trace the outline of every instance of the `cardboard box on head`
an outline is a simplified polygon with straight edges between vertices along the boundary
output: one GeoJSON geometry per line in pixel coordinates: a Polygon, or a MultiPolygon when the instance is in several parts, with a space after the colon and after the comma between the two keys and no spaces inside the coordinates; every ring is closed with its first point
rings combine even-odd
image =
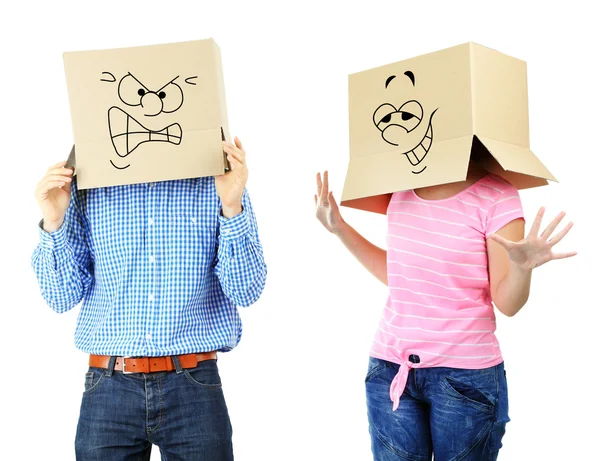
{"type": "Polygon", "coordinates": [[[478,162],[488,171],[503,177],[519,189],[540,186],[555,178],[530,150],[529,139],[526,63],[477,44],[469,43],[358,73],[349,76],[350,160],[341,202],[345,206],[386,214],[391,192],[456,182],[466,179],[470,158],[478,162]]]}
{"type": "Polygon", "coordinates": [[[75,143],[67,164],[74,166],[79,188],[84,189],[98,187],[217,175],[223,174],[229,167],[222,146],[222,140],[229,140],[225,94],[219,46],[211,39],[187,42],[107,50],[63,53],[75,143]]]}

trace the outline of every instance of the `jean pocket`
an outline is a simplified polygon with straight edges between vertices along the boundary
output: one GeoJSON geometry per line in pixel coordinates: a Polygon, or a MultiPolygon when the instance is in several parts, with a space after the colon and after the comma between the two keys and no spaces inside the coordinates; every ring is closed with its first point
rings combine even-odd
{"type": "Polygon", "coordinates": [[[369,360],[369,364],[367,374],[365,378],[365,383],[367,383],[371,380],[383,373],[386,370],[391,367],[389,363],[380,359],[377,359],[370,356],[369,360]]]}
{"type": "Polygon", "coordinates": [[[183,374],[189,382],[196,386],[203,388],[207,388],[218,389],[222,387],[222,385],[217,365],[216,360],[206,360],[206,361],[199,363],[198,366],[192,369],[184,369],[183,374]]]}
{"type": "Polygon", "coordinates": [[[486,394],[472,385],[463,382],[448,376],[447,376],[441,380],[441,384],[446,394],[454,398],[459,399],[476,408],[486,412],[491,412],[495,405],[486,394]]]}
{"type": "Polygon", "coordinates": [[[91,368],[85,373],[84,393],[82,394],[86,395],[91,393],[95,391],[103,380],[105,376],[105,370],[99,369],[95,369],[91,368]]]}

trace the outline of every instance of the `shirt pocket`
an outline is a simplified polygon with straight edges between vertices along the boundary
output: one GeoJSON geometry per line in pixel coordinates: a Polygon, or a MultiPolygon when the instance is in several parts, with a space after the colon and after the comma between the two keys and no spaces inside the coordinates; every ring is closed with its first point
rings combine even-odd
{"type": "Polygon", "coordinates": [[[182,265],[186,267],[193,266],[201,267],[206,265],[211,255],[215,250],[215,243],[213,234],[216,234],[216,229],[211,229],[206,220],[198,213],[189,213],[176,212],[166,215],[165,242],[167,246],[166,250],[170,256],[170,260],[177,266],[182,265]]]}

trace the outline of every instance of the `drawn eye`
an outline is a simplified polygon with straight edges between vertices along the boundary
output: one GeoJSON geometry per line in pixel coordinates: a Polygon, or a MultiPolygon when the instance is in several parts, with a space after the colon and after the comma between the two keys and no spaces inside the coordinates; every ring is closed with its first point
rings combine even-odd
{"type": "Polygon", "coordinates": [[[376,126],[380,129],[383,128],[379,126],[383,123],[384,124],[391,122],[392,114],[396,113],[395,107],[390,104],[386,103],[379,106],[376,110],[373,116],[373,120],[376,126]]]}
{"type": "Polygon", "coordinates": [[[147,91],[147,89],[142,87],[139,81],[131,74],[127,74],[120,80],[118,90],[118,94],[121,101],[127,105],[132,106],[139,106],[141,103],[141,99],[147,91]]]}
{"type": "Polygon", "coordinates": [[[415,100],[411,100],[403,104],[397,111],[401,113],[401,117],[403,121],[408,121],[415,118],[419,121],[423,118],[423,110],[421,104],[415,100]]]}
{"type": "Polygon", "coordinates": [[[182,106],[183,102],[183,92],[180,86],[173,82],[171,82],[160,90],[158,94],[163,103],[163,112],[170,113],[174,112],[182,106]]]}

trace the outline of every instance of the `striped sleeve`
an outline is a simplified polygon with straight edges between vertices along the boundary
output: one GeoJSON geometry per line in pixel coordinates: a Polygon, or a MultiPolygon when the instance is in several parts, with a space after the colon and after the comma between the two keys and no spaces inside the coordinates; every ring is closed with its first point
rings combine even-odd
{"type": "Polygon", "coordinates": [[[492,234],[496,232],[512,221],[524,217],[522,205],[518,191],[516,188],[508,183],[502,183],[501,188],[501,192],[489,209],[487,214],[485,234],[487,239],[492,234]]]}

